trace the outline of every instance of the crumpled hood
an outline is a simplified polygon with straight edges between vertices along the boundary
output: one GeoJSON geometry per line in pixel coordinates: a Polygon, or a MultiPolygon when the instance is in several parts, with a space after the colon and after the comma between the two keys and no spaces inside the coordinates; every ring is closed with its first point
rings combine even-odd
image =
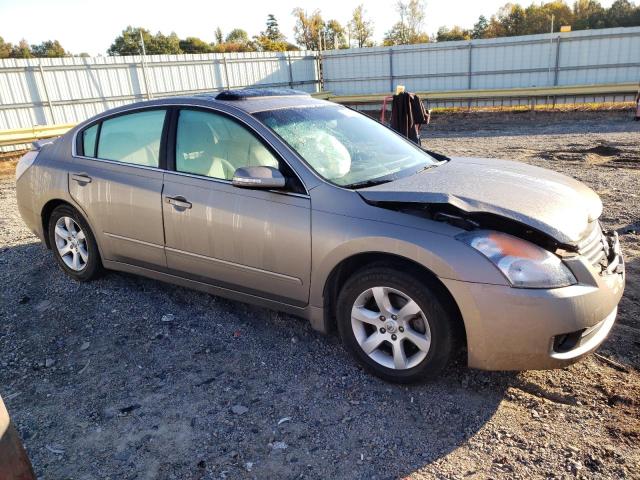
{"type": "Polygon", "coordinates": [[[377,202],[398,202],[439,204],[450,204],[468,213],[491,213],[523,223],[548,235],[563,244],[576,244],[585,234],[589,223],[599,217],[602,211],[602,204],[598,195],[591,189],[579,181],[553,171],[513,161],[480,158],[454,157],[450,161],[411,176],[380,185],[357,190],[366,201],[377,202]]]}

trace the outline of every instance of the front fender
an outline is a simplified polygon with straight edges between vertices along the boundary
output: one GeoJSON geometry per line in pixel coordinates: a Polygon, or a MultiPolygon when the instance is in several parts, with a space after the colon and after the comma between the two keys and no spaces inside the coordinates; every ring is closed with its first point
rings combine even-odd
{"type": "Polygon", "coordinates": [[[323,294],[327,280],[335,267],[343,261],[355,255],[376,252],[403,257],[418,264],[432,272],[439,278],[497,285],[507,285],[506,281],[497,269],[484,257],[452,236],[431,231],[378,221],[351,217],[324,212],[314,211],[312,223],[314,238],[312,257],[312,272],[310,298],[310,305],[317,307],[323,307],[323,294]]]}

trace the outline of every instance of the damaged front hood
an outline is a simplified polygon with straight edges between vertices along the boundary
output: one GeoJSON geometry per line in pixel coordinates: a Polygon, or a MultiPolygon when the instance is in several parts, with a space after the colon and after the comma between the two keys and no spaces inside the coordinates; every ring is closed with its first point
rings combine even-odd
{"type": "Polygon", "coordinates": [[[368,202],[394,202],[425,204],[448,204],[468,213],[488,213],[498,215],[524,224],[548,235],[563,244],[574,245],[584,236],[590,222],[597,219],[602,211],[602,204],[598,195],[583,183],[553,171],[517,162],[493,159],[454,157],[450,161],[411,176],[357,191],[368,202]]]}

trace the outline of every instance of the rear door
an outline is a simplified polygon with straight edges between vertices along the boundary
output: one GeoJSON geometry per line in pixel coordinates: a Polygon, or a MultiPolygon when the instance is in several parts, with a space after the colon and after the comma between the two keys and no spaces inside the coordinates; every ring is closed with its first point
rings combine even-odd
{"type": "Polygon", "coordinates": [[[180,275],[219,286],[295,305],[304,305],[308,302],[311,258],[310,201],[298,179],[262,140],[238,121],[224,114],[206,110],[181,109],[177,118],[174,171],[165,173],[163,201],[167,264],[169,269],[180,275]],[[239,188],[232,185],[230,181],[236,168],[250,165],[278,166],[289,179],[287,188],[280,192],[239,188]]]}
{"type": "Polygon", "coordinates": [[[72,197],[83,209],[95,231],[104,259],[156,269],[166,267],[161,198],[163,181],[162,160],[163,154],[162,150],[166,110],[157,108],[129,112],[105,119],[78,133],[73,169],[69,173],[69,190],[72,197]]]}

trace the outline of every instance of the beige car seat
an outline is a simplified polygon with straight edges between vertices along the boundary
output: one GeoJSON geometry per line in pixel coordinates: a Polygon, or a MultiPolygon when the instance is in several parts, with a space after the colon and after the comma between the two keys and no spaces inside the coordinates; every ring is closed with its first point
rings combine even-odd
{"type": "Polygon", "coordinates": [[[185,122],[179,126],[189,132],[188,138],[188,142],[180,142],[181,135],[178,136],[178,142],[176,154],[176,167],[178,171],[188,173],[222,179],[230,180],[234,173],[233,168],[229,166],[221,147],[210,127],[206,124],[197,120],[196,122],[185,122]]]}

